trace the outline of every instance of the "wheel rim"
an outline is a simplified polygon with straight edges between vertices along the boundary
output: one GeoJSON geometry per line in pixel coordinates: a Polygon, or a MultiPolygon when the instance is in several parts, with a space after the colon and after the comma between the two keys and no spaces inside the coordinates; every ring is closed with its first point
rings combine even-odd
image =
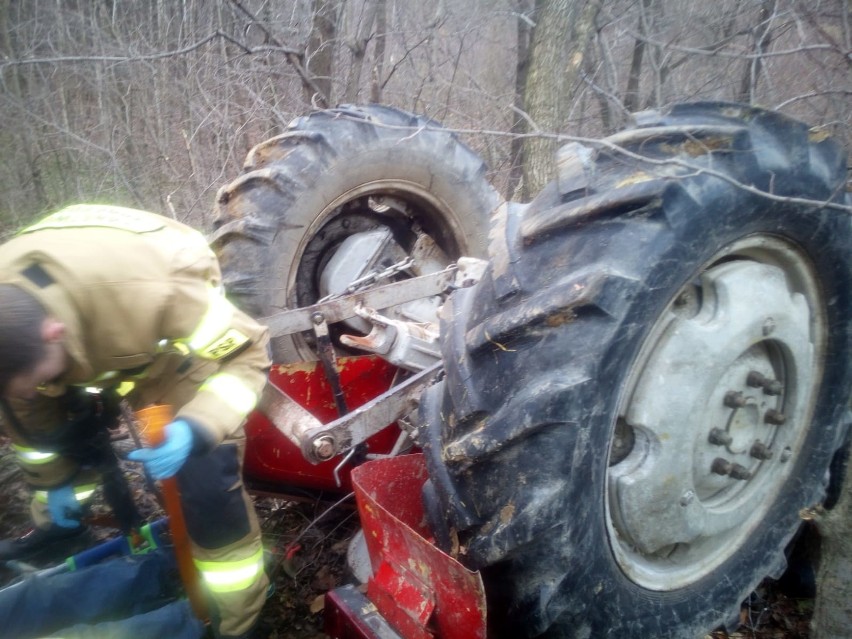
{"type": "MultiPolygon", "coordinates": [[[[414,258],[414,265],[396,278],[421,274],[444,268],[461,255],[469,251],[469,247],[463,245],[464,235],[449,205],[415,183],[399,180],[378,180],[360,186],[340,195],[321,212],[307,230],[293,260],[298,266],[291,270],[287,284],[288,306],[293,308],[311,305],[324,296],[320,282],[325,269],[347,238],[379,229],[389,229],[405,256],[414,258]],[[418,236],[426,239],[427,248],[413,249],[418,236]]],[[[294,336],[298,355],[303,359],[314,359],[310,340],[294,336]]],[[[353,264],[351,281],[356,279],[358,270],[353,264]]]]}
{"type": "Polygon", "coordinates": [[[822,373],[821,361],[825,352],[826,322],[816,276],[806,256],[787,242],[768,236],[748,236],[716,255],[694,280],[681,289],[654,325],[630,373],[618,414],[607,470],[607,526],[614,555],[623,572],[639,586],[658,591],[677,589],[698,581],[734,555],[758,527],[789,476],[804,443],[822,373]]]}

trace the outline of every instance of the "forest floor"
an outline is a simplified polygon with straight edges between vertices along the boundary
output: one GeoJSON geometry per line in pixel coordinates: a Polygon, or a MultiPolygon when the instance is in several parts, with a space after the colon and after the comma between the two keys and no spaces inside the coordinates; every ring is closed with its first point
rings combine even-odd
{"type": "MultiPolygon", "coordinates": [[[[257,496],[255,502],[269,556],[267,564],[274,587],[261,616],[262,639],[327,639],[321,628],[324,593],[343,583],[347,577],[346,558],[348,542],[357,529],[357,515],[351,498],[335,504],[329,502],[291,501],[275,497],[257,496]]],[[[733,633],[714,632],[704,639],[807,639],[810,635],[809,624],[814,602],[810,597],[795,597],[769,581],[761,587],[742,608],[739,629],[733,633]]],[[[0,538],[19,535],[29,528],[29,492],[5,438],[0,439],[0,538]]],[[[163,514],[156,501],[147,490],[137,464],[126,464],[125,469],[139,510],[150,522],[163,514]]],[[[20,578],[20,574],[0,566],[0,588],[20,578]]],[[[113,528],[93,528],[90,540],[99,541],[118,533],[113,528]]],[[[34,569],[56,564],[57,557],[28,562],[34,569]]],[[[92,513],[104,515],[109,511],[96,496],[92,513]]],[[[119,434],[114,444],[117,449],[129,448],[129,442],[119,434]]]]}

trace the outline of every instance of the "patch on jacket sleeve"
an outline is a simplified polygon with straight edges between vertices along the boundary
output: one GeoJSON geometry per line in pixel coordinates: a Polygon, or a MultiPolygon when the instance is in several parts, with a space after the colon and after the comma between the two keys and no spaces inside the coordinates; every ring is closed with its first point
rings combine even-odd
{"type": "Polygon", "coordinates": [[[230,328],[223,336],[207,345],[196,350],[196,354],[203,358],[216,360],[229,356],[245,345],[249,341],[248,337],[236,329],[230,328]]]}

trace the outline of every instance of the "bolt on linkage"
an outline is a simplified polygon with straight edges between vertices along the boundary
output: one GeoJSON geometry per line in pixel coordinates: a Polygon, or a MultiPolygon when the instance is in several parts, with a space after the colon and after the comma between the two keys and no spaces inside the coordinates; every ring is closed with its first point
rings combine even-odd
{"type": "Polygon", "coordinates": [[[334,440],[331,436],[325,435],[320,437],[319,437],[312,442],[313,451],[317,459],[323,461],[333,458],[335,451],[335,444],[334,440]]]}

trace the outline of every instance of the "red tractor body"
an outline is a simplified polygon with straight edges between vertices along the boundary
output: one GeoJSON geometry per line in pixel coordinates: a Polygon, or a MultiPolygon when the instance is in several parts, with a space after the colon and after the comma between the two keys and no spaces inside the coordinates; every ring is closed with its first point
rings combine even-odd
{"type": "MultiPolygon", "coordinates": [[[[313,491],[351,491],[349,475],[352,466],[344,465],[338,473],[339,485],[334,472],[341,461],[337,459],[313,464],[306,460],[298,447],[283,434],[262,411],[254,411],[246,425],[247,445],[244,467],[245,480],[257,490],[267,489],[277,493],[313,491]]],[[[324,424],[334,420],[338,415],[330,384],[319,362],[307,362],[295,364],[273,366],[268,382],[290,397],[324,424]]],[[[397,372],[396,368],[380,358],[372,356],[344,358],[338,360],[341,382],[347,406],[356,408],[388,390],[397,372]]],[[[385,454],[391,450],[399,434],[398,427],[390,425],[365,442],[370,453],[385,454]]]]}
{"type": "MultiPolygon", "coordinates": [[[[326,634],[335,639],[425,639],[436,637],[447,639],[476,639],[485,637],[485,593],[480,573],[471,571],[435,546],[423,509],[421,488],[428,475],[421,455],[413,454],[377,459],[355,467],[338,459],[312,464],[305,459],[300,450],[263,412],[255,411],[248,422],[245,479],[258,492],[295,495],[354,490],[373,572],[364,594],[350,586],[328,593],[326,609],[326,634]]],[[[332,389],[319,361],[272,367],[269,382],[325,424],[338,417],[332,389]]],[[[346,405],[354,410],[388,390],[399,370],[376,356],[341,358],[337,363],[346,405]]],[[[393,423],[363,442],[364,455],[384,456],[391,452],[401,432],[393,423]]]]}

